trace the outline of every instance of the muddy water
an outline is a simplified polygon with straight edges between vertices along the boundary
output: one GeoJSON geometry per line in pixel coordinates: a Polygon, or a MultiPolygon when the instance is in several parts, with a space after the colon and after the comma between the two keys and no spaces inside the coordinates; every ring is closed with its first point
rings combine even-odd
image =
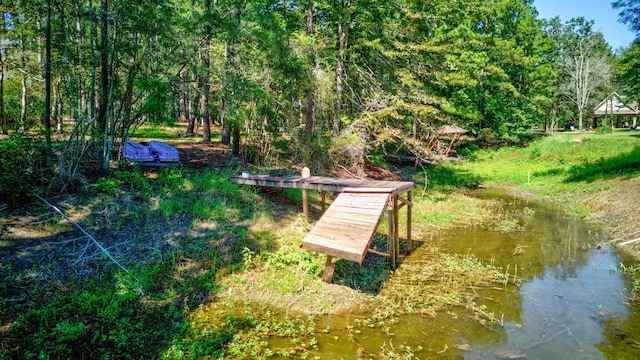
{"type": "MultiPolygon", "coordinates": [[[[580,222],[562,216],[550,209],[535,203],[511,198],[496,194],[485,193],[481,195],[504,202],[505,220],[496,228],[470,227],[458,229],[447,234],[443,242],[449,253],[473,254],[491,264],[516,272],[522,283],[520,287],[512,286],[497,290],[478,290],[478,303],[501,319],[501,326],[489,328],[483,327],[466,315],[464,309],[453,309],[436,317],[415,315],[399,317],[394,322],[370,327],[365,325],[354,326],[354,321],[359,324],[367,318],[356,314],[329,317],[318,324],[318,328],[331,327],[331,332],[317,335],[319,350],[311,353],[321,358],[351,359],[384,355],[386,349],[408,357],[426,359],[640,359],[640,309],[627,303],[624,298],[632,284],[621,274],[620,264],[630,264],[632,260],[626,259],[609,246],[600,246],[607,240],[601,232],[580,222]]],[[[415,251],[404,263],[419,262],[428,255],[425,248],[415,251]]]]}

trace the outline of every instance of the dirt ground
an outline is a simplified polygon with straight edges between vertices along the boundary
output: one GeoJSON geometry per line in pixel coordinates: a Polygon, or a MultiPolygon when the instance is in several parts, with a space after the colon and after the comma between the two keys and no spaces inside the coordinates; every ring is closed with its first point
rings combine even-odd
{"type": "Polygon", "coordinates": [[[636,177],[629,179],[620,179],[610,180],[610,188],[586,199],[590,204],[592,209],[591,218],[601,225],[602,225],[609,235],[612,243],[620,244],[627,241],[638,240],[638,241],[625,245],[620,246],[623,250],[627,251],[640,261],[640,177],[636,177]]]}

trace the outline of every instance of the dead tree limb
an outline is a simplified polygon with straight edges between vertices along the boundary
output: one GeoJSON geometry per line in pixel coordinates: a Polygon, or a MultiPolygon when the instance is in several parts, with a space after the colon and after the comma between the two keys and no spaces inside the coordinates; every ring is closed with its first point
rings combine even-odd
{"type": "Polygon", "coordinates": [[[53,209],[61,215],[70,223],[91,240],[92,240],[95,245],[110,259],[121,269],[127,273],[130,272],[114,258],[96,239],[82,228],[79,224],[75,222],[71,219],[58,208],[40,196],[36,194],[33,195],[47,205],[53,209]]]}

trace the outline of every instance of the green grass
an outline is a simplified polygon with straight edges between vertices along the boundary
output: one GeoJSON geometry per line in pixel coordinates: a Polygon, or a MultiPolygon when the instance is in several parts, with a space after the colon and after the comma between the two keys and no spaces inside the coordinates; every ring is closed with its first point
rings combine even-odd
{"type": "MultiPolygon", "coordinates": [[[[186,132],[186,128],[185,124],[177,124],[172,126],[164,125],[156,125],[148,124],[140,127],[131,135],[132,138],[143,141],[156,139],[159,140],[177,140],[184,136],[186,132]]],[[[181,141],[188,140],[199,141],[203,138],[201,134],[197,134],[190,138],[182,138],[181,141]]],[[[221,133],[211,133],[211,141],[221,141],[221,133]]]]}
{"type": "Polygon", "coordinates": [[[634,132],[622,131],[609,134],[555,134],[539,140],[524,148],[507,147],[496,150],[484,150],[476,153],[471,161],[458,165],[445,165],[451,172],[461,174],[472,174],[479,177],[482,183],[492,185],[498,184],[519,186],[522,190],[529,190],[545,195],[570,192],[596,191],[601,189],[603,180],[635,176],[640,173],[640,136],[634,132]]]}
{"type": "MultiPolygon", "coordinates": [[[[116,227],[137,227],[140,239],[170,223],[176,226],[162,235],[166,243],[178,243],[175,248],[134,249],[142,260],[123,258],[128,274],[100,265],[100,276],[62,285],[54,281],[45,289],[30,287],[28,279],[13,266],[0,264],[0,270],[7,275],[0,279],[0,289],[19,289],[30,300],[23,305],[0,301],[0,314],[11,317],[11,326],[0,339],[0,358],[197,358],[203,356],[289,356],[303,343],[313,349],[315,343],[313,318],[279,314],[275,320],[265,309],[274,309],[283,304],[298,304],[310,313],[330,313],[337,302],[319,278],[326,258],[320,254],[300,250],[298,246],[310,226],[297,214],[298,207],[288,213],[275,212],[276,205],[251,188],[238,186],[227,179],[239,169],[216,171],[191,171],[183,169],[163,169],[150,174],[134,169],[114,172],[111,176],[99,179],[93,188],[97,195],[89,203],[100,215],[87,220],[83,225],[93,232],[111,231],[116,227]],[[216,323],[198,320],[205,308],[218,306],[218,298],[234,290],[239,302],[215,310],[218,315],[216,323]],[[279,353],[265,342],[276,333],[282,333],[290,344],[279,353]],[[203,300],[216,294],[216,301],[203,306],[203,300]]],[[[637,176],[640,172],[640,136],[630,132],[615,132],[611,134],[558,134],[540,139],[525,148],[507,148],[474,152],[472,160],[438,165],[423,170],[407,169],[405,175],[415,180],[413,219],[414,238],[426,237],[441,229],[461,223],[480,223],[488,219],[494,220],[498,229],[512,230],[519,225],[510,218],[491,218],[495,212],[490,202],[466,195],[466,191],[482,185],[511,185],[545,197],[560,198],[604,190],[611,179],[637,176]]],[[[384,260],[371,255],[362,267],[343,260],[336,264],[335,281],[346,286],[340,300],[354,302],[351,298],[395,301],[402,283],[396,287],[384,260]]],[[[464,290],[444,294],[431,279],[425,279],[423,289],[402,295],[404,312],[422,307],[432,312],[434,301],[429,294],[452,299],[441,306],[463,302],[464,290]]],[[[486,275],[481,263],[465,258],[442,257],[434,247],[433,267],[440,269],[443,279],[451,279],[450,273],[464,269],[465,279],[473,272],[486,275]]],[[[589,212],[585,203],[573,200],[569,211],[580,218],[589,212]]],[[[300,202],[299,190],[285,193],[289,201],[300,202]]],[[[154,138],[162,138],[162,132],[144,132],[154,138]]],[[[458,280],[454,284],[472,285],[471,280],[458,280]]],[[[493,314],[484,314],[488,322],[495,321],[493,314]]],[[[387,229],[384,219],[380,229],[387,229]]],[[[491,281],[500,278],[495,272],[491,281]]]]}

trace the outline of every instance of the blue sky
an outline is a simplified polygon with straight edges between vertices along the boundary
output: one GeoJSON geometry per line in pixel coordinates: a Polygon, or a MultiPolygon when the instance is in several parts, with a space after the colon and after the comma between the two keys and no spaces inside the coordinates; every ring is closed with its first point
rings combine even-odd
{"type": "Polygon", "coordinates": [[[535,0],[534,5],[538,10],[539,14],[539,18],[549,19],[558,15],[563,22],[582,16],[589,20],[595,20],[594,30],[602,32],[606,40],[615,51],[620,47],[628,47],[634,39],[634,33],[629,30],[627,26],[618,22],[618,10],[613,10],[611,6],[611,0],[535,0]]]}

